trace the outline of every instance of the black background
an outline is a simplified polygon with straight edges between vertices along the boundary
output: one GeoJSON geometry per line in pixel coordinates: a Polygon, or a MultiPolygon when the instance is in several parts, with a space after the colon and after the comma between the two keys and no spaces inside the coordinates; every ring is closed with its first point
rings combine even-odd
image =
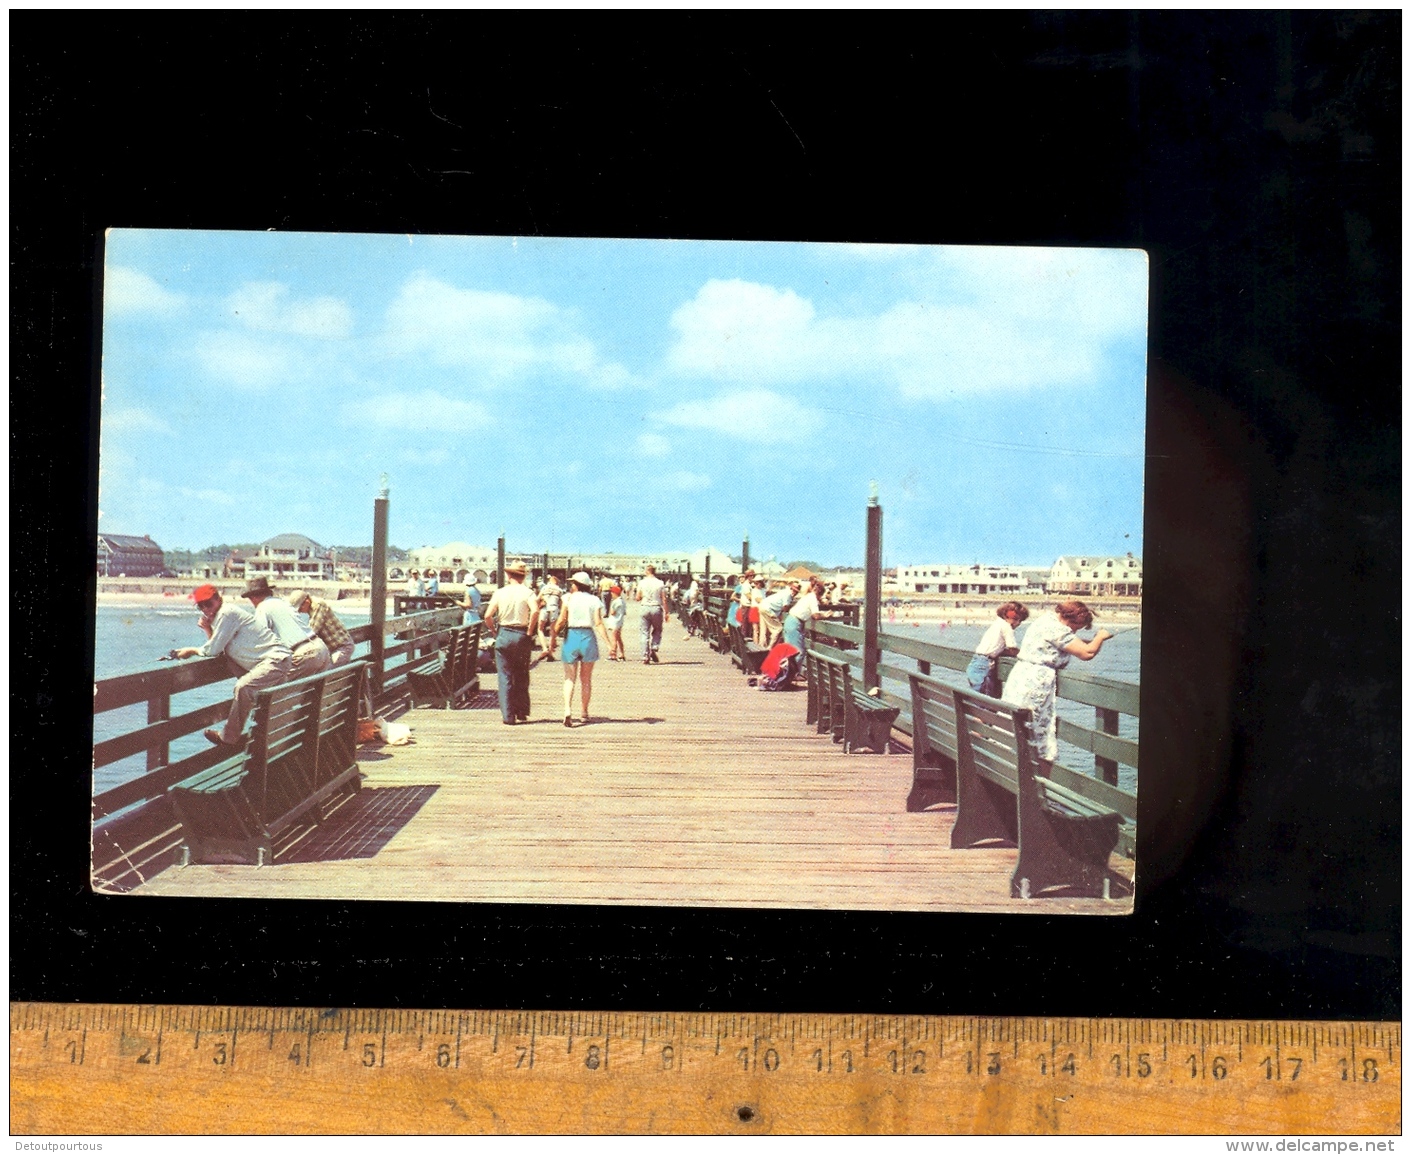
{"type": "Polygon", "coordinates": [[[12,40],[11,766],[12,998],[326,1005],[1400,1018],[1400,13],[789,16],[218,16],[13,13],[12,40]],[[107,226],[746,239],[1115,245],[1147,248],[1152,268],[1139,906],[1129,919],[118,898],[94,896],[87,883],[96,430],[97,274],[107,226]]]}

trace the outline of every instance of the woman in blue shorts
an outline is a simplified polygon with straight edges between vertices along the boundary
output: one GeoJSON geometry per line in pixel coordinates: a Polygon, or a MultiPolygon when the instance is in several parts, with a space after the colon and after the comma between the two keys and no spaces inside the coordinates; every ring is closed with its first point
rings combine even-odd
{"type": "Polygon", "coordinates": [[[553,632],[564,637],[560,658],[563,664],[565,678],[564,682],[565,728],[573,725],[572,702],[574,689],[581,671],[582,705],[581,724],[587,724],[592,684],[593,664],[599,659],[596,633],[605,632],[601,600],[592,593],[592,581],[586,573],[579,571],[569,579],[570,592],[563,598],[559,617],[553,632]]]}

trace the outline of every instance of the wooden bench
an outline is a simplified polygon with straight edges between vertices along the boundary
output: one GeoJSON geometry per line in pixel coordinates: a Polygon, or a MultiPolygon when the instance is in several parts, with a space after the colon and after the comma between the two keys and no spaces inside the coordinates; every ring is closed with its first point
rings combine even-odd
{"type": "MultiPolygon", "coordinates": [[[[934,805],[957,802],[955,699],[950,686],[918,673],[910,676],[913,765],[913,782],[906,804],[907,811],[922,811],[934,805]]],[[[1055,763],[1050,769],[1048,778],[1058,789],[1076,794],[1122,816],[1116,850],[1126,857],[1134,859],[1136,846],[1136,797],[1127,790],[1055,763]]]]}
{"type": "Polygon", "coordinates": [[[1031,711],[965,689],[946,687],[952,697],[955,727],[957,812],[950,845],[956,850],[999,841],[1017,845],[1020,855],[1011,879],[1011,896],[1029,898],[1057,889],[1068,895],[1111,898],[1113,890],[1128,891],[1126,880],[1110,872],[1108,864],[1125,817],[1122,813],[1044,776],[1045,764],[1033,756],[1030,737],[1031,711]]]}
{"type": "Polygon", "coordinates": [[[823,654],[814,649],[807,653],[810,688],[810,711],[816,713],[819,733],[830,732],[835,742],[842,741],[846,754],[864,748],[881,753],[889,752],[891,733],[900,709],[863,692],[853,685],[850,663],[823,654]]]}
{"type": "Polygon", "coordinates": [[[321,820],[323,803],[342,792],[358,790],[361,779],[356,758],[358,705],[367,662],[355,662],[312,676],[258,692],[253,713],[254,727],[245,751],[174,784],[168,792],[184,830],[184,862],[264,865],[272,860],[274,837],[300,819],[321,820]]]}
{"type": "Polygon", "coordinates": [[[448,710],[478,691],[480,686],[478,672],[479,643],[482,625],[476,624],[452,628],[448,633],[445,649],[437,653],[431,661],[420,663],[417,668],[407,670],[407,680],[413,707],[427,703],[448,710]]]}
{"type": "Polygon", "coordinates": [[[708,643],[714,651],[721,653],[727,653],[729,649],[729,644],[724,632],[724,625],[719,615],[706,610],[703,614],[703,622],[704,630],[708,643]]]}
{"type": "Polygon", "coordinates": [[[755,644],[746,637],[744,631],[734,625],[727,625],[726,629],[730,645],[731,661],[747,675],[754,676],[759,674],[763,662],[769,651],[755,644]]]}

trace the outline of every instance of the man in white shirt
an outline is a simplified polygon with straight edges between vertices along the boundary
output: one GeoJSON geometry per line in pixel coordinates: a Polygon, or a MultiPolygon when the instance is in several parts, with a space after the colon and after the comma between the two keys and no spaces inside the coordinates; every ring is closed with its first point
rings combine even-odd
{"type": "Polygon", "coordinates": [[[507,584],[493,594],[486,608],[484,618],[487,630],[495,633],[495,657],[498,680],[498,694],[503,724],[510,725],[527,720],[530,712],[529,669],[533,654],[533,635],[539,620],[539,598],[523,584],[527,569],[522,563],[515,562],[505,565],[507,584]]]}
{"type": "Polygon", "coordinates": [[[659,662],[658,651],[661,641],[663,623],[670,620],[665,605],[665,583],[656,577],[654,565],[647,565],[646,575],[638,585],[634,599],[642,604],[640,631],[643,648],[643,663],[648,664],[659,662]]]}
{"type": "Polygon", "coordinates": [[[179,648],[174,652],[177,659],[225,655],[231,666],[238,672],[229,715],[222,730],[206,729],[203,734],[211,743],[239,747],[244,746],[243,729],[258,691],[288,681],[293,666],[290,652],[267,627],[258,622],[251,611],[233,604],[227,605],[212,585],[198,586],[191,596],[201,614],[200,627],[209,639],[203,646],[179,648]]]}
{"type": "Polygon", "coordinates": [[[279,597],[274,596],[266,578],[257,577],[249,580],[242,596],[251,603],[256,620],[267,628],[291,651],[292,661],[291,680],[295,680],[323,672],[331,667],[331,654],[323,640],[309,627],[300,622],[291,607],[279,597]]]}

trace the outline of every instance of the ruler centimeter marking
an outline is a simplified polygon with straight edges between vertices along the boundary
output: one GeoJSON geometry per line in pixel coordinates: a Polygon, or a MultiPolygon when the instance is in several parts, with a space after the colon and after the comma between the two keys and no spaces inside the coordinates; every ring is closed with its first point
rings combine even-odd
{"type": "Polygon", "coordinates": [[[1225,1133],[1394,1135],[1400,1133],[1401,1039],[1399,1023],[797,1014],[716,1014],[338,1009],[15,1003],[10,1007],[11,1127],[14,1134],[635,1132],[1225,1133]]]}

